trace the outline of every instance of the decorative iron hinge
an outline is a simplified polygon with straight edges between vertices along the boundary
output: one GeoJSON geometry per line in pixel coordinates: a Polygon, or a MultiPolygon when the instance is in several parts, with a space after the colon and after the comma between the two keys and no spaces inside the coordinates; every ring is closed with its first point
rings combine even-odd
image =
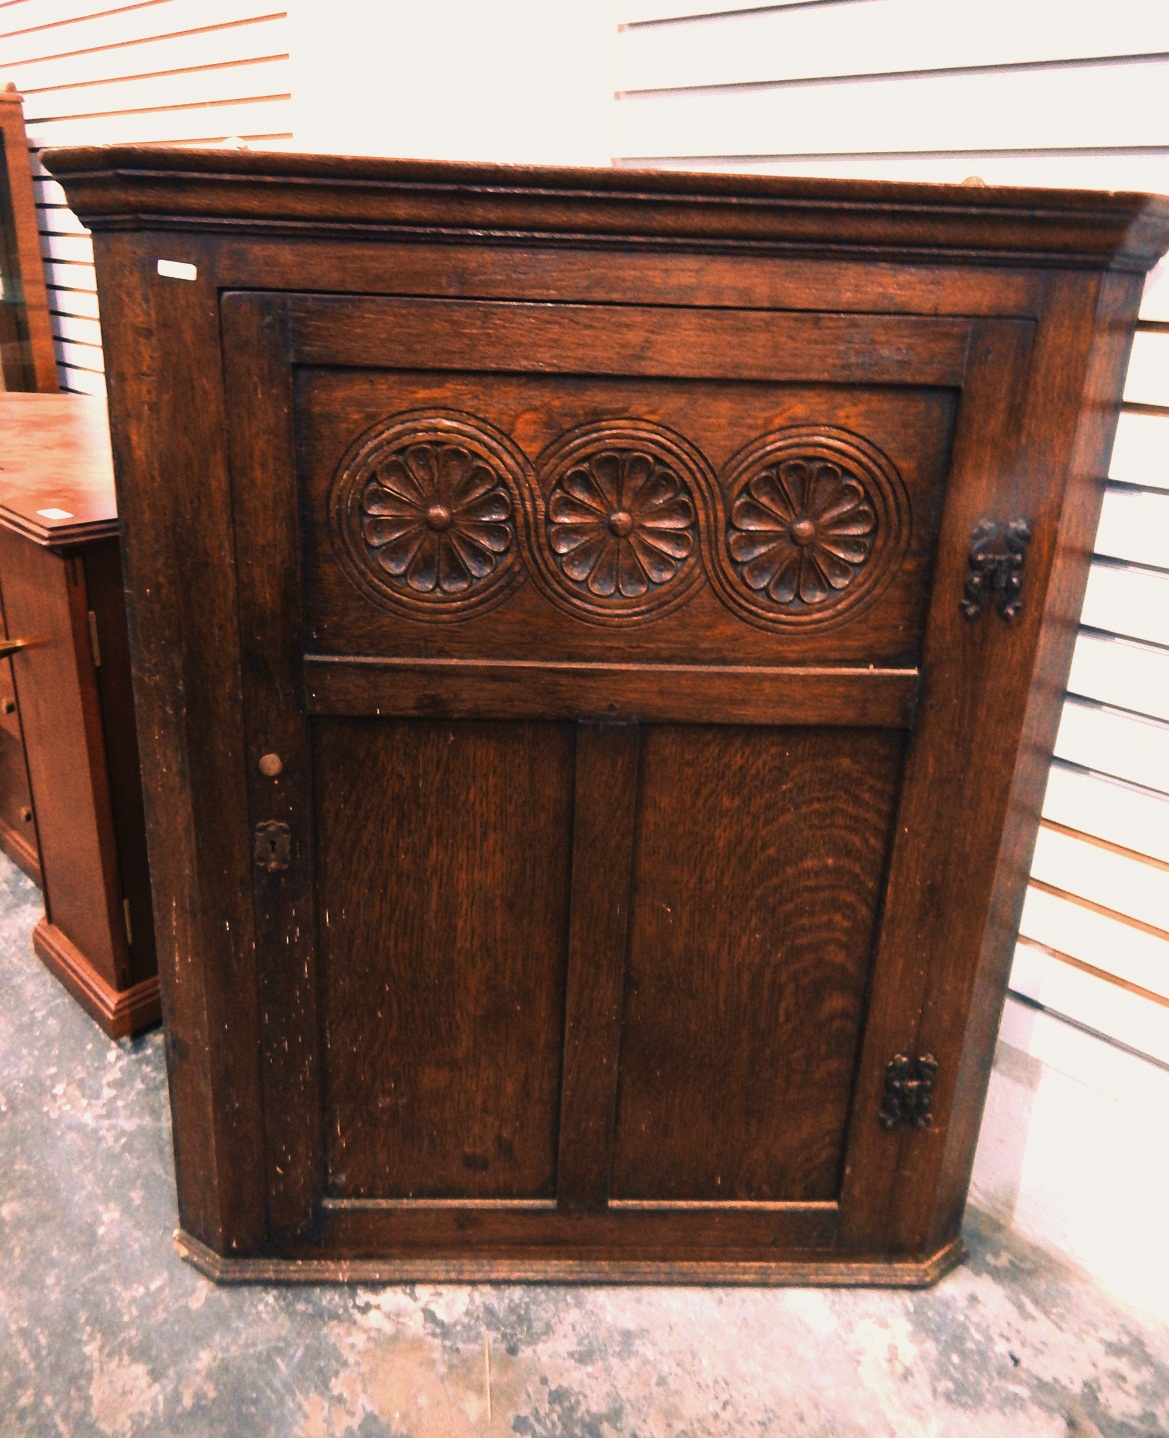
{"type": "Polygon", "coordinates": [[[256,866],[262,870],[270,873],[288,870],[291,859],[291,832],[289,826],[281,822],[269,820],[257,824],[254,833],[254,855],[256,866]]]}
{"type": "Polygon", "coordinates": [[[918,1129],[930,1126],[933,1090],[938,1068],[937,1060],[930,1054],[921,1055],[915,1060],[903,1054],[898,1054],[887,1064],[884,1091],[880,1113],[880,1121],[885,1128],[892,1130],[906,1124],[918,1129]]]}
{"type": "Polygon", "coordinates": [[[1030,524],[1025,519],[1015,519],[1004,524],[982,518],[973,531],[961,608],[965,617],[970,620],[978,619],[996,594],[998,614],[1006,621],[1013,620],[1020,611],[1024,561],[1032,534],[1030,524]]]}

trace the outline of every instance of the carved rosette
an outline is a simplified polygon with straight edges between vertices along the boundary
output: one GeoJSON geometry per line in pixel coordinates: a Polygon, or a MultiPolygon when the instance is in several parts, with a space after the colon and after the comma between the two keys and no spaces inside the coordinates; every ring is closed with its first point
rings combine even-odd
{"type": "Polygon", "coordinates": [[[731,582],[725,596],[753,619],[783,624],[815,624],[830,621],[875,596],[892,574],[908,543],[908,500],[894,466],[876,448],[841,430],[800,428],[774,432],[754,442],[732,459],[722,479],[728,514],[721,568],[731,582]]]}
{"type": "Polygon", "coordinates": [[[470,417],[438,411],[400,416],[366,435],[341,468],[331,496],[332,527],[348,573],[366,594],[388,607],[439,617],[454,617],[502,598],[522,572],[518,564],[515,516],[524,473],[523,461],[506,437],[470,417]]]}
{"type": "Polygon", "coordinates": [[[639,617],[670,608],[687,597],[700,572],[695,491],[703,482],[701,457],[677,436],[640,421],[621,421],[586,427],[568,434],[540,458],[547,549],[544,566],[558,602],[606,618],[639,617]]]}
{"type": "Polygon", "coordinates": [[[752,477],[732,507],[727,544],[742,580],[752,591],[763,592],[778,605],[817,605],[852,584],[871,555],[876,527],[875,513],[860,482],[830,460],[792,458],[767,468],[752,477]]]}

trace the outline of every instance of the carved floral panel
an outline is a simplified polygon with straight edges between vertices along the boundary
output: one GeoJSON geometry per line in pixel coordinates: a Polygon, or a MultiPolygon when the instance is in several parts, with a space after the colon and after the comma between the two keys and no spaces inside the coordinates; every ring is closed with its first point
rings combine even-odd
{"type": "Polygon", "coordinates": [[[367,594],[390,607],[406,607],[412,612],[456,615],[502,598],[522,570],[517,562],[516,510],[524,471],[522,458],[503,434],[468,416],[436,411],[401,416],[374,431],[343,464],[334,486],[330,509],[334,536],[349,574],[367,594]]]}
{"type": "Polygon", "coordinates": [[[686,598],[701,575],[695,490],[704,484],[702,457],[679,436],[640,420],[606,422],[571,431],[542,455],[538,465],[546,544],[539,555],[550,596],[578,612],[604,618],[638,617],[668,609],[686,598]]]}
{"type": "Polygon", "coordinates": [[[721,558],[725,598],[755,621],[806,624],[826,622],[874,597],[892,575],[909,541],[909,504],[903,484],[887,456],[857,436],[831,428],[792,427],[756,439],[733,458],[720,478],[728,512],[721,558]]]}
{"type": "Polygon", "coordinates": [[[437,618],[456,618],[499,602],[527,572],[551,601],[582,619],[603,623],[650,618],[686,601],[705,574],[722,601],[747,621],[771,627],[833,623],[876,597],[897,569],[910,541],[909,500],[900,477],[890,460],[866,439],[834,427],[789,427],[758,437],[734,454],[717,481],[703,455],[681,435],[642,419],[609,420],[572,429],[549,446],[532,465],[509,437],[476,416],[428,410],[392,417],[365,434],[344,458],[330,492],[330,523],[336,547],[351,579],[367,596],[385,607],[437,618]]]}

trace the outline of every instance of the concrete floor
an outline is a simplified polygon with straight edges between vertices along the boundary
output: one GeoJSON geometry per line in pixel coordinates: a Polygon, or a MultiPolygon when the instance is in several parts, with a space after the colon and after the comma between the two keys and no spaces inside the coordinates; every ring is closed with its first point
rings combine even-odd
{"type": "Polygon", "coordinates": [[[968,1223],[969,1263],[926,1292],[465,1286],[217,1288],[177,1259],[171,1243],[175,1214],[162,1041],[158,1033],[132,1043],[109,1043],[34,958],[29,937],[40,908],[36,889],[0,858],[0,1436],[59,1435],[324,1438],[430,1438],[511,1433],[526,1438],[612,1438],[616,1435],[798,1435],[802,1438],[1049,1438],[1169,1434],[1169,1329],[1116,1304],[1084,1277],[972,1213],[968,1223]]]}

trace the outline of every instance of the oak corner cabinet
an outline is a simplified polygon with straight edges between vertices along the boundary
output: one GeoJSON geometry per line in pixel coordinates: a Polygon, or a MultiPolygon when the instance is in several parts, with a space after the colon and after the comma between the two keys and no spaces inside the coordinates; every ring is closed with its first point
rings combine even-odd
{"type": "Polygon", "coordinates": [[[50,151],[45,160],[95,235],[162,976],[184,1252],[213,1276],[928,1283],[953,1262],[1005,984],[1144,274],[1169,242],[1169,202],[1149,196],[618,171],[538,170],[235,152],[122,148],[50,151]]]}

